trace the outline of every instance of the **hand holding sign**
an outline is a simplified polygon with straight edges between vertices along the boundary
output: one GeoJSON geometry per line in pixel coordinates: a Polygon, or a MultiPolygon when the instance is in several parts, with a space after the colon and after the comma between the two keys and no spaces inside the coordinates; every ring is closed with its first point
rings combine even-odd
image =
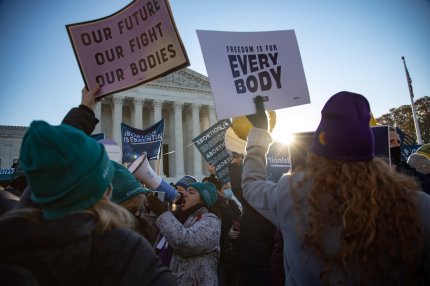
{"type": "Polygon", "coordinates": [[[255,97],[254,101],[256,106],[256,113],[251,115],[247,115],[248,120],[249,120],[254,127],[259,128],[266,130],[268,130],[268,122],[267,115],[265,111],[263,101],[263,97],[259,95],[260,96],[255,97]]]}
{"type": "Polygon", "coordinates": [[[89,108],[93,111],[95,110],[96,103],[97,103],[96,99],[96,95],[98,92],[100,88],[100,86],[99,84],[95,84],[97,85],[92,89],[89,90],[84,86],[82,90],[82,95],[81,104],[88,107],[89,108]]]}

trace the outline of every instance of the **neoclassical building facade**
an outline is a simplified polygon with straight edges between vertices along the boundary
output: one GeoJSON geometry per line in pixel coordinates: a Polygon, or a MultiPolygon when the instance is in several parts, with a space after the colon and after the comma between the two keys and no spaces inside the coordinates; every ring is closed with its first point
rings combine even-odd
{"type": "MultiPolygon", "coordinates": [[[[121,122],[139,129],[144,129],[163,119],[165,120],[162,159],[157,162],[152,161],[151,165],[158,174],[169,182],[175,182],[185,174],[193,175],[200,181],[207,173],[207,165],[200,153],[191,141],[197,136],[217,121],[213,100],[208,78],[190,69],[185,68],[158,79],[131,89],[105,97],[96,105],[95,114],[100,121],[93,133],[104,133],[106,138],[112,139],[121,147],[121,122]]],[[[0,126],[0,157],[1,168],[9,168],[19,157],[19,150],[22,138],[28,127],[0,126]]]]}

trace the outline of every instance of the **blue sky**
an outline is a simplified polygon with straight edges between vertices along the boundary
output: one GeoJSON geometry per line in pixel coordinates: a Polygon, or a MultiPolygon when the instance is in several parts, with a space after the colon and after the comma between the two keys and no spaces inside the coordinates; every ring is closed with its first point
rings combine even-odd
{"type": "MultiPolygon", "coordinates": [[[[171,0],[170,3],[177,27],[184,44],[191,63],[190,68],[207,76],[196,30],[245,31],[295,30],[299,45],[310,94],[311,104],[278,111],[278,132],[282,133],[315,130],[319,122],[321,109],[329,97],[338,91],[345,90],[360,93],[367,97],[376,117],[386,113],[391,108],[410,103],[409,94],[401,57],[405,56],[414,87],[415,98],[430,95],[430,0],[306,0],[294,1],[288,0],[238,1],[171,0]]],[[[112,14],[131,2],[123,0],[0,0],[0,32],[1,38],[0,53],[1,103],[0,125],[28,126],[32,120],[41,119],[53,124],[58,124],[69,109],[80,104],[83,81],[64,25],[78,22],[91,20],[112,14]]]]}

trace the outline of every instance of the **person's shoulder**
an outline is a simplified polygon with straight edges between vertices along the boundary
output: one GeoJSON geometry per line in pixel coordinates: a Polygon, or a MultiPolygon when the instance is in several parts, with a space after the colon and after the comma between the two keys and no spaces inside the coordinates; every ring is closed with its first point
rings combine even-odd
{"type": "Polygon", "coordinates": [[[112,241],[121,242],[123,243],[127,241],[137,241],[144,240],[144,238],[134,230],[127,228],[115,228],[102,233],[98,238],[99,240],[112,241]]]}
{"type": "Polygon", "coordinates": [[[106,249],[110,252],[125,252],[137,248],[148,249],[152,249],[152,247],[148,241],[142,236],[134,230],[126,228],[115,228],[101,234],[96,237],[96,244],[98,247],[98,249],[106,249]]]}

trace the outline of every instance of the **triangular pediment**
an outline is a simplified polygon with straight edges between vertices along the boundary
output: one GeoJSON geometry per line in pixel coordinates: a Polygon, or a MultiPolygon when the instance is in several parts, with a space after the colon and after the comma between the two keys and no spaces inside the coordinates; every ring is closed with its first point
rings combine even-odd
{"type": "Polygon", "coordinates": [[[169,74],[161,78],[155,80],[150,83],[154,84],[158,84],[167,85],[185,88],[192,88],[206,90],[210,90],[210,85],[208,77],[203,75],[188,68],[182,69],[169,74]]]}

